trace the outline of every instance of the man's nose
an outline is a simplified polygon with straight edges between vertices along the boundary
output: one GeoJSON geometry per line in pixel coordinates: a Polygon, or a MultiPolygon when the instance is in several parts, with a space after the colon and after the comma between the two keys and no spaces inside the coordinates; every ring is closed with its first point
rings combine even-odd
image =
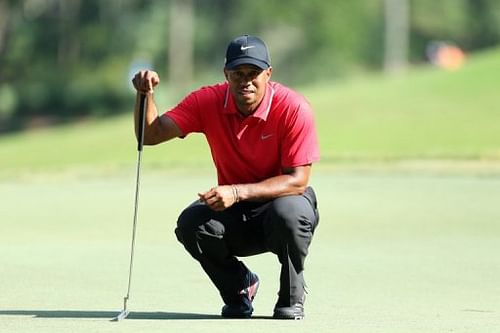
{"type": "Polygon", "coordinates": [[[251,79],[243,78],[242,79],[240,82],[240,85],[243,86],[247,86],[251,85],[251,79]]]}

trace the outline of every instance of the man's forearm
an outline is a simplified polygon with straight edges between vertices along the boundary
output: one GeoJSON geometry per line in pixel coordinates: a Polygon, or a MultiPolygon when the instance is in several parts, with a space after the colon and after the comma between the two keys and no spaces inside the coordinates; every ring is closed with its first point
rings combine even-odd
{"type": "Polygon", "coordinates": [[[245,200],[250,201],[261,201],[270,200],[278,197],[290,195],[298,195],[303,194],[307,186],[310,170],[310,166],[301,166],[294,169],[289,173],[269,178],[258,183],[246,184],[236,184],[234,185],[237,191],[238,199],[241,201],[245,200]]]}
{"type": "MultiPolygon", "coordinates": [[[[151,92],[146,94],[146,112],[144,128],[144,144],[151,144],[152,141],[154,141],[155,132],[157,132],[154,126],[158,126],[158,113],[151,92]]],[[[135,132],[137,138],[139,131],[140,102],[140,97],[142,93],[138,92],[136,96],[135,111],[134,120],[135,118],[135,132]]]]}
{"type": "MultiPolygon", "coordinates": [[[[182,135],[182,133],[175,123],[168,117],[160,117],[155,104],[152,94],[148,92],[146,100],[146,116],[144,130],[144,145],[153,145],[170,140],[171,139],[182,135]]],[[[135,132],[137,137],[138,135],[140,99],[140,93],[138,93],[136,98],[135,115],[135,132]]]]}

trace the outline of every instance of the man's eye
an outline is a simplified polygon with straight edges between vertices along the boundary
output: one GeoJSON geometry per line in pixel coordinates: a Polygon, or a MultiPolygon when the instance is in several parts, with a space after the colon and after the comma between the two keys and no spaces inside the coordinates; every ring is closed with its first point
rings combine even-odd
{"type": "Polygon", "coordinates": [[[238,71],[230,73],[234,79],[244,79],[242,78],[249,79],[253,79],[257,77],[260,73],[260,71],[255,70],[247,73],[238,71]]]}

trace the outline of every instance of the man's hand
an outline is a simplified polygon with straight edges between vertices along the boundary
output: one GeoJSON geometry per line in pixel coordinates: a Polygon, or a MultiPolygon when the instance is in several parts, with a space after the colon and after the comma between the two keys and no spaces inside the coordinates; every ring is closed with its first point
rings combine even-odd
{"type": "Polygon", "coordinates": [[[207,205],[213,210],[217,211],[221,211],[230,207],[235,203],[239,201],[238,190],[236,185],[224,185],[215,187],[203,193],[198,193],[201,202],[203,202],[207,205]]]}
{"type": "Polygon", "coordinates": [[[145,94],[153,92],[154,88],[158,85],[160,81],[159,76],[156,72],[148,70],[142,70],[136,74],[132,80],[133,85],[136,90],[141,93],[145,94]]]}

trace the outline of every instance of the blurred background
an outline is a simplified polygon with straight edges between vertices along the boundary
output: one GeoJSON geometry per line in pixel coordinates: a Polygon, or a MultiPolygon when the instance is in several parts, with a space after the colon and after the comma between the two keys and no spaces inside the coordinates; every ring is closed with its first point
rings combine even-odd
{"type": "MultiPolygon", "coordinates": [[[[301,326],[303,332],[498,332],[500,295],[500,206],[500,1],[496,0],[101,0],[0,0],[0,243],[1,329],[18,332],[82,332],[111,331],[108,321],[120,308],[126,281],[137,155],[132,116],[135,94],[129,81],[138,69],[153,68],[162,78],[154,96],[159,111],[168,110],[193,88],[224,81],[222,72],[226,45],[233,37],[246,33],[262,36],[271,50],[273,79],[300,91],[312,104],[319,137],[321,155],[310,181],[318,195],[322,221],[313,241],[307,274],[311,292],[307,302],[308,319],[301,326]]],[[[184,139],[144,148],[137,267],[132,308],[147,319],[116,327],[121,332],[137,332],[150,324],[151,332],[183,330],[225,332],[241,330],[241,322],[166,319],[198,319],[193,313],[219,314],[220,302],[216,292],[175,239],[173,229],[179,212],[201,192],[215,185],[215,170],[203,135],[190,135],[184,139]],[[194,289],[199,301],[191,302],[194,289]]],[[[270,315],[275,300],[278,270],[274,256],[257,256],[252,263],[263,282],[256,308],[260,316],[270,315]]],[[[244,322],[251,332],[282,332],[285,324],[267,320],[244,322]]]]}
{"type": "Polygon", "coordinates": [[[498,45],[500,41],[500,2],[493,0],[376,0],[342,1],[259,0],[253,1],[193,0],[0,0],[0,130],[4,132],[91,116],[113,115],[129,110],[133,97],[129,83],[131,75],[140,68],[155,68],[163,80],[162,93],[178,97],[197,85],[221,81],[226,43],[235,36],[246,33],[259,35],[267,42],[271,50],[276,80],[295,86],[325,81],[342,80],[351,76],[375,72],[400,73],[410,66],[431,62],[440,66],[455,69],[461,66],[466,55],[498,45]],[[441,60],[439,51],[448,46],[453,48],[441,60]]]}
{"type": "MultiPolygon", "coordinates": [[[[438,161],[474,163],[488,168],[500,162],[500,101],[498,92],[500,65],[500,2],[493,0],[376,0],[342,1],[257,0],[253,1],[193,0],[21,0],[0,0],[0,154],[4,157],[0,167],[0,174],[77,168],[81,166],[115,168],[134,165],[128,149],[134,147],[130,121],[135,95],[130,80],[139,69],[154,69],[160,74],[161,82],[154,96],[160,111],[168,110],[192,89],[224,80],[222,71],[227,42],[236,36],[247,33],[261,36],[270,47],[274,79],[299,90],[313,104],[319,133],[322,156],[321,167],[336,167],[344,163],[373,165],[407,161],[438,161]]],[[[204,139],[190,138],[182,148],[171,142],[166,150],[155,149],[146,164],[152,166],[212,167],[204,139]]]]}

